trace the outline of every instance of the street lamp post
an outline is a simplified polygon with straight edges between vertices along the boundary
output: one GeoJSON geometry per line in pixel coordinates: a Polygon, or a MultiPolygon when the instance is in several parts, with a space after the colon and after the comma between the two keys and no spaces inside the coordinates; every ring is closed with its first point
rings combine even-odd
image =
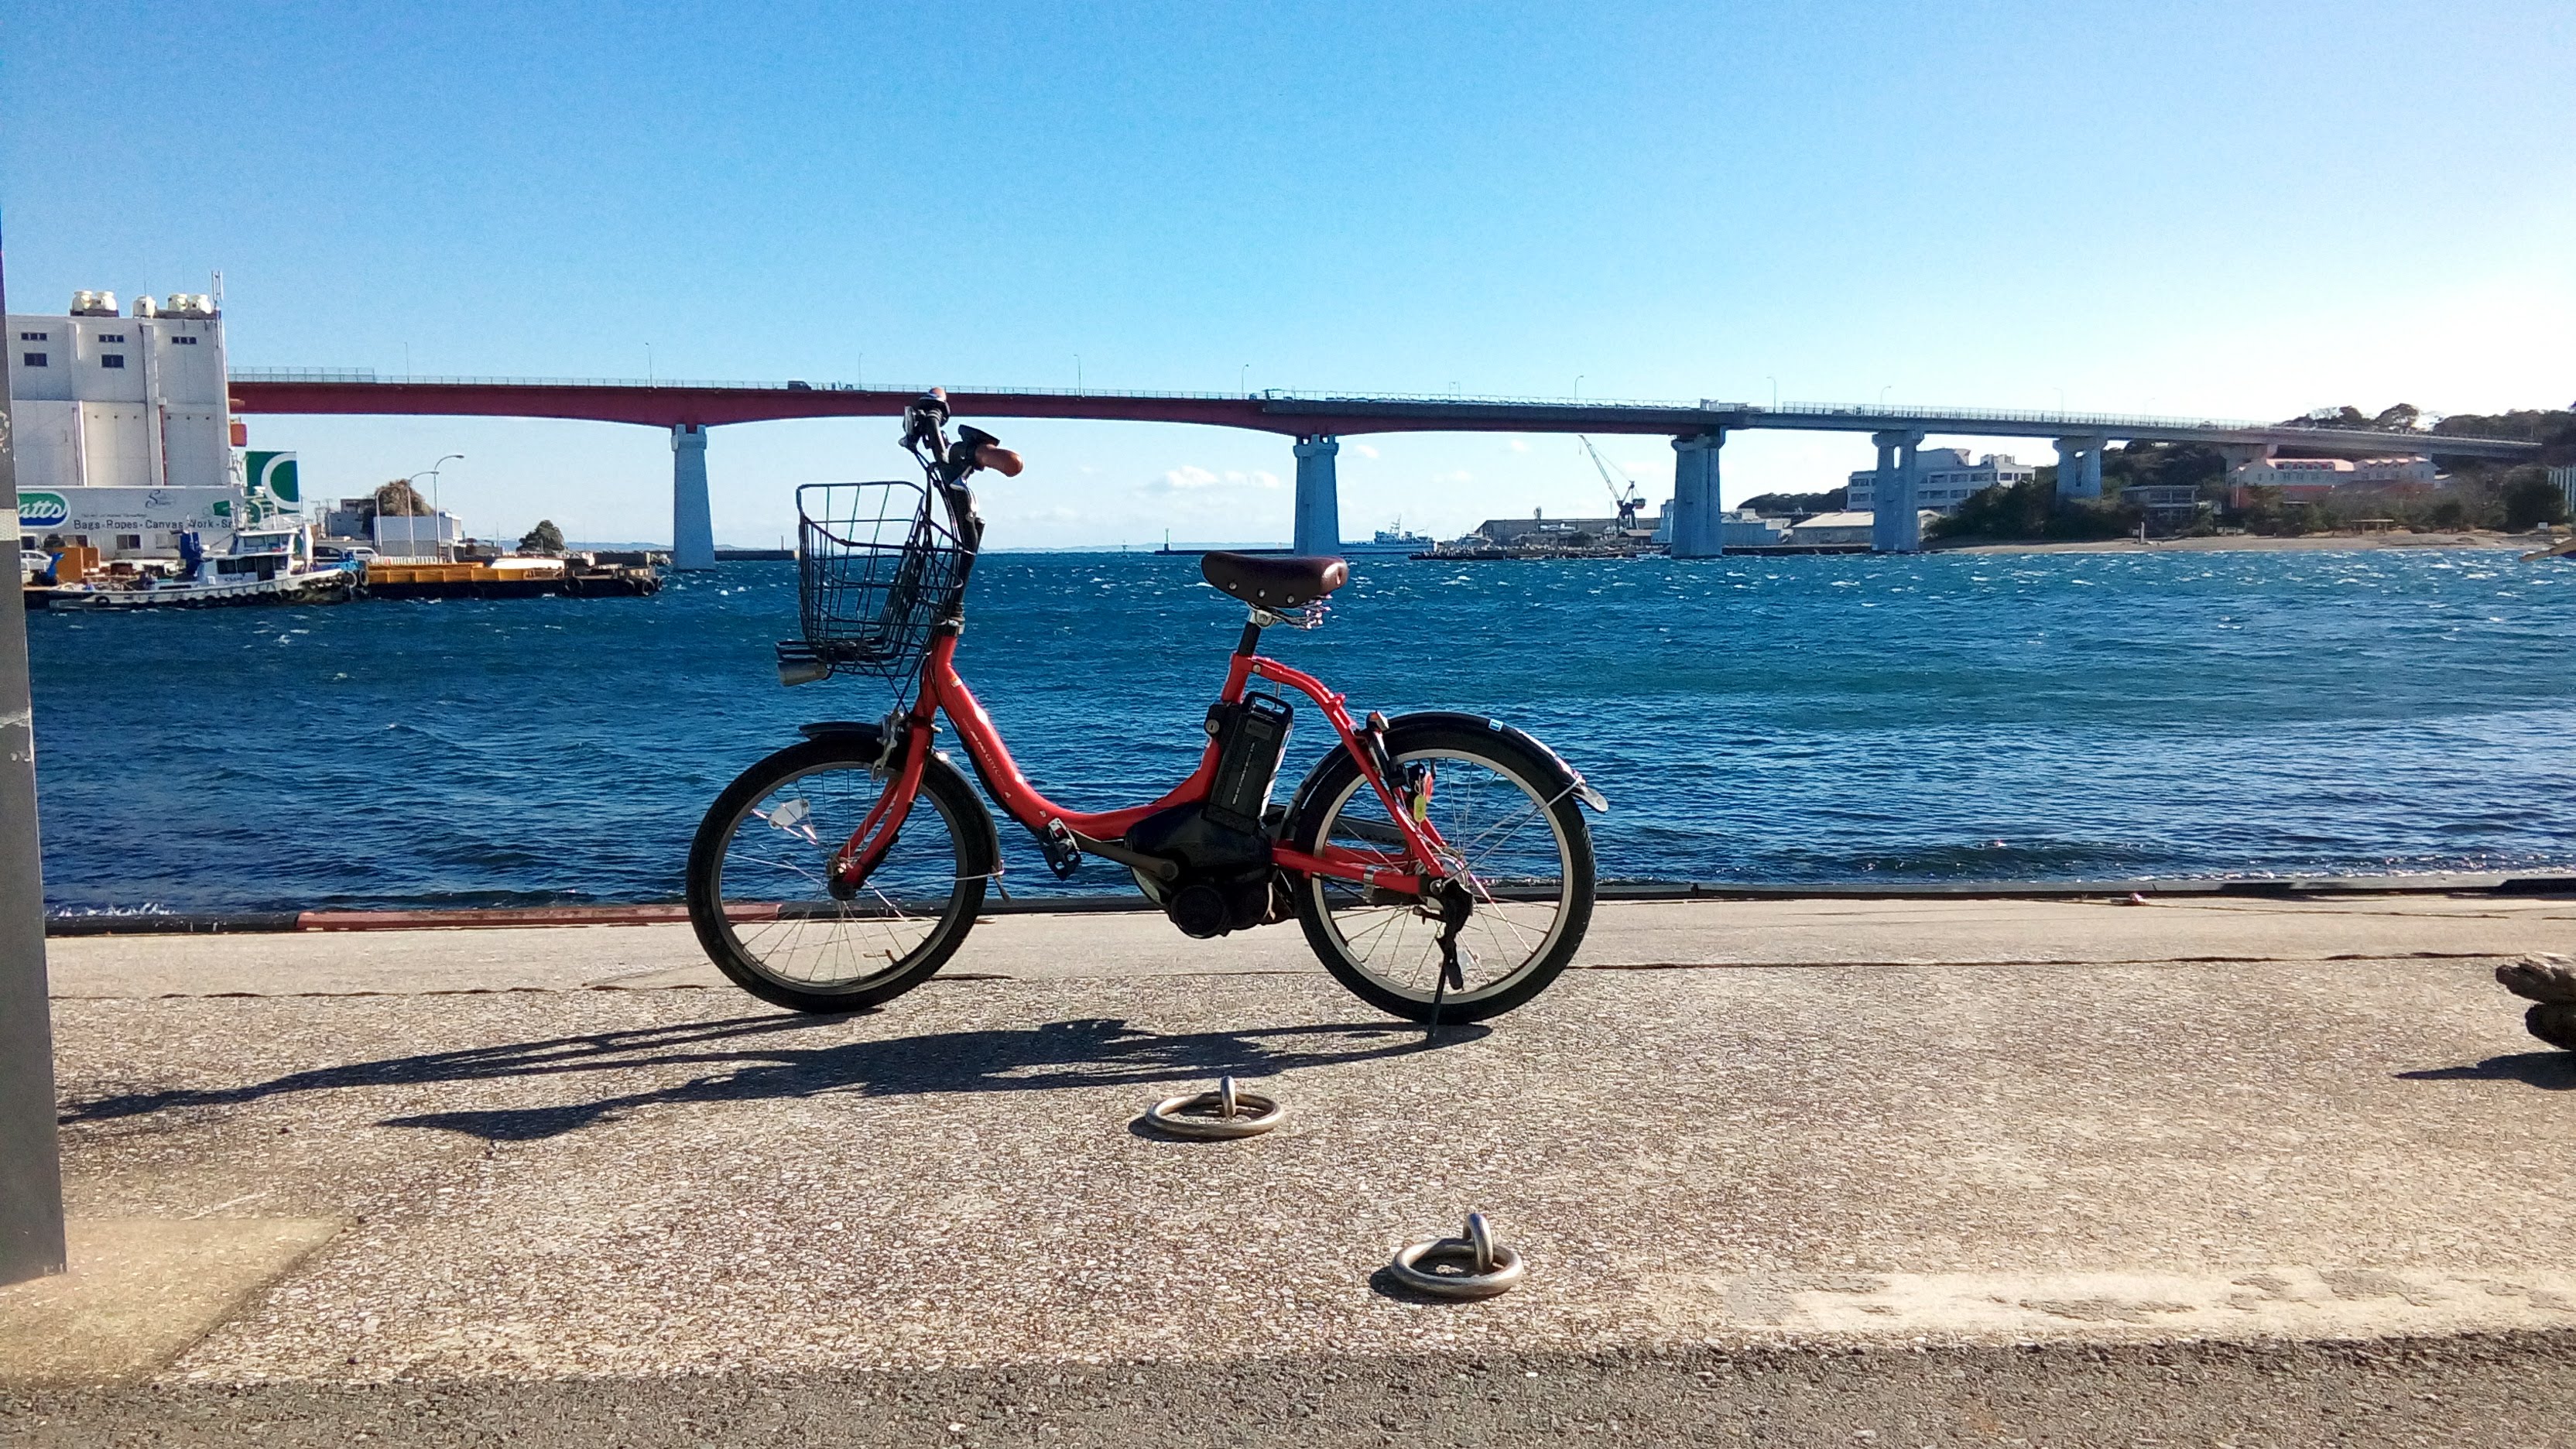
{"type": "Polygon", "coordinates": [[[1766,379],[1769,383],[1771,388],[1771,407],[1773,411],[1777,411],[1779,404],[1778,382],[1776,376],[1766,375],[1766,379]]]}
{"type": "Polygon", "coordinates": [[[463,461],[465,454],[446,455],[437,461],[429,472],[433,480],[433,508],[435,513],[439,508],[438,493],[441,472],[446,461],[463,461]]]}
{"type": "Polygon", "coordinates": [[[1578,374],[1574,382],[1573,400],[1579,404],[1581,384],[1586,375],[1578,374]]]}
{"type": "MultiPolygon", "coordinates": [[[[417,472],[405,480],[407,484],[415,483],[420,476],[430,476],[433,481],[433,544],[434,550],[438,547],[440,530],[438,520],[440,505],[438,500],[440,475],[446,461],[462,461],[465,455],[451,454],[440,458],[432,468],[417,472]]],[[[417,544],[416,525],[406,524],[406,543],[417,544]]]]}
{"type": "Polygon", "coordinates": [[[1239,391],[1248,397],[1250,395],[1248,389],[1248,378],[1249,362],[1241,365],[1239,376],[1239,391]]]}

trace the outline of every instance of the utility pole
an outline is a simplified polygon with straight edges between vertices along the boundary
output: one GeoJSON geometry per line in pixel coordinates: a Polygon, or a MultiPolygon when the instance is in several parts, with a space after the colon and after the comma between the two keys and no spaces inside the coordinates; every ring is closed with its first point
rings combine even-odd
{"type": "MultiPolygon", "coordinates": [[[[0,534],[0,667],[0,1284],[64,1271],[66,1259],[50,1027],[26,618],[21,594],[14,437],[8,387],[8,354],[0,351],[0,503],[6,503],[0,534]]],[[[5,280],[0,278],[0,316],[5,316],[5,280]]]]}

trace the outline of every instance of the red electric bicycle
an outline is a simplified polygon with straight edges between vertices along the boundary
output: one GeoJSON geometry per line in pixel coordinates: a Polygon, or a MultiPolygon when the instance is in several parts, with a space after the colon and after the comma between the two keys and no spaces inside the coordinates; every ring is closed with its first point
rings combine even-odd
{"type": "Polygon", "coordinates": [[[1255,652],[1267,626],[1315,627],[1348,571],[1342,559],[1206,554],[1206,581],[1250,607],[1193,774],[1153,803],[1096,813],[1055,805],[1025,777],[955,666],[965,590],[983,531],[966,480],[981,468],[1015,477],[1021,461],[985,432],[961,424],[952,443],[946,397],[936,390],[908,408],[903,444],[923,467],[926,483],[817,484],[799,488],[800,640],[778,645],[781,681],[794,685],[848,672],[892,681],[896,707],[880,721],[807,724],[803,741],[754,764],[719,795],[697,832],[687,869],[690,916],[707,954],[736,983],[759,998],[802,1011],[843,1012],[879,1004],[929,979],[961,945],[1002,865],[995,822],[935,737],[943,711],[988,794],[1037,841],[1051,870],[1068,877],[1086,854],[1120,865],[1184,933],[1203,939],[1296,917],[1327,970],[1362,999],[1397,1016],[1435,1022],[1490,1017],[1528,1002],[1561,972],[1581,943],[1594,902],[1594,855],[1581,807],[1607,809],[1601,795],[1554,753],[1524,733],[1475,715],[1433,712],[1355,720],[1321,680],[1255,652]],[[1280,808],[1269,803],[1295,711],[1280,686],[1311,699],[1340,740],[1280,808]]]}

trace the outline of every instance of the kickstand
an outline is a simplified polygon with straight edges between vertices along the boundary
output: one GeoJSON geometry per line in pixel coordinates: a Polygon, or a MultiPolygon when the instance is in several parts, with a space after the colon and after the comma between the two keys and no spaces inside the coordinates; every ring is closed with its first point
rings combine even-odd
{"type": "Polygon", "coordinates": [[[1442,958],[1426,1031],[1425,1046],[1431,1045],[1439,1028],[1446,992],[1453,982],[1463,990],[1465,983],[1458,957],[1457,936],[1471,909],[1471,897],[1453,881],[1442,881],[1436,894],[1442,909],[1442,929],[1437,939],[1442,958]]]}

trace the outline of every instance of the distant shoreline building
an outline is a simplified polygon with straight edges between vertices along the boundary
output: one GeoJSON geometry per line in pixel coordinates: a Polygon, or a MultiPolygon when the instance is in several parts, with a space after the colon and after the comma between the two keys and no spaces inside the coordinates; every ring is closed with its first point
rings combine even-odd
{"type": "Polygon", "coordinates": [[[2323,500],[2340,487],[2370,488],[2403,492],[2428,490],[2440,486],[2440,475],[2429,457],[2404,456],[2357,460],[2334,458],[2254,458],[2230,471],[2231,507],[2242,511],[2251,502],[2251,489],[2273,489],[2284,502],[2314,502],[2323,500]]]}
{"type": "Polygon", "coordinates": [[[211,551],[226,545],[245,496],[245,481],[234,449],[242,440],[230,417],[223,329],[219,310],[208,294],[175,294],[164,304],[139,296],[130,315],[119,315],[114,293],[81,290],[64,316],[8,315],[9,374],[17,471],[16,507],[22,549],[34,549],[54,535],[97,549],[101,558],[177,558],[180,531],[199,531],[211,551]]]}
{"type": "MultiPolygon", "coordinates": [[[[1915,455],[1915,502],[1918,509],[1948,515],[1984,488],[2032,480],[2036,474],[2036,466],[2019,464],[2011,455],[1989,454],[1971,463],[1967,450],[1957,448],[1919,449],[1915,455]]],[[[1877,470],[1873,468],[1853,471],[1848,478],[1845,509],[1850,512],[1873,513],[1877,470]]]]}

